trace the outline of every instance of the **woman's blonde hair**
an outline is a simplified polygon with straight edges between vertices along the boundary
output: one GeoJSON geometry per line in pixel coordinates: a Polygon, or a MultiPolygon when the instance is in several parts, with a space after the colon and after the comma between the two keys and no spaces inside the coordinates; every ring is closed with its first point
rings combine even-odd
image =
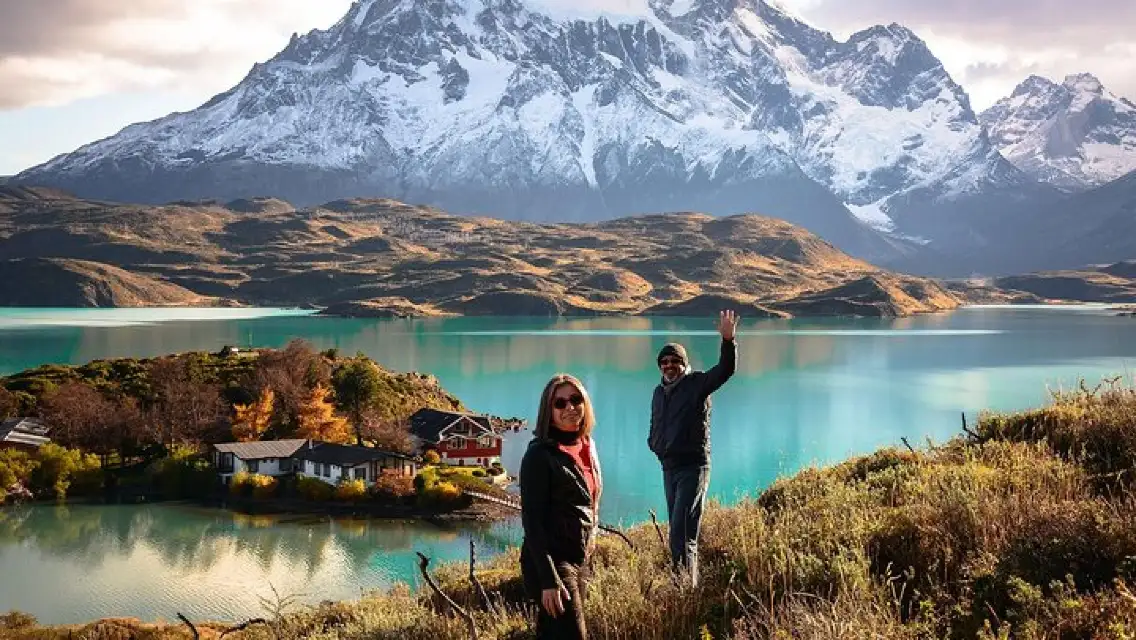
{"type": "Polygon", "coordinates": [[[581,437],[589,436],[595,424],[595,415],[590,397],[581,381],[569,374],[556,374],[547,384],[542,393],[534,434],[537,438],[544,439],[549,438],[552,421],[552,403],[554,394],[559,387],[566,385],[574,386],[583,398],[584,402],[581,408],[583,416],[580,432],[581,437]]]}

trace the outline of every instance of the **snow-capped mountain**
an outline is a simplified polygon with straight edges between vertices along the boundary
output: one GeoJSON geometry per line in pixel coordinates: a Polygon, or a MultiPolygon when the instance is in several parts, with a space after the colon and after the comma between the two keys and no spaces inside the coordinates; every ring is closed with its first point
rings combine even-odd
{"type": "Polygon", "coordinates": [[[988,129],[992,141],[1013,164],[1037,179],[1071,191],[1078,191],[1102,185],[1136,170],[1136,104],[1107,90],[1095,76],[1086,73],[1066,76],[1060,85],[1040,76],[1031,76],[1016,87],[1011,96],[1002,99],[981,114],[980,119],[988,129]]]}
{"type": "Polygon", "coordinates": [[[990,143],[964,92],[915,33],[895,24],[867,29],[842,42],[763,0],[653,0],[636,14],[583,13],[544,7],[541,0],[358,0],[336,26],[296,37],[273,59],[255,66],[240,84],[192,111],[137,125],[17,175],[17,181],[55,185],[88,197],[150,202],[202,197],[223,198],[271,195],[308,205],[351,196],[386,196],[461,212],[540,220],[589,220],[649,211],[698,210],[719,214],[755,211],[797,222],[854,254],[870,258],[888,249],[869,226],[898,235],[946,236],[953,211],[973,199],[1013,193],[1028,182],[990,143]]]}

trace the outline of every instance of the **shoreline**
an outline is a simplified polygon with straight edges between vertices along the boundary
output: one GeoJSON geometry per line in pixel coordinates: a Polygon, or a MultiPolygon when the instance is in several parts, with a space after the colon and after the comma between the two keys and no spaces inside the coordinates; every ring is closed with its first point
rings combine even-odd
{"type": "MultiPolygon", "coordinates": [[[[754,637],[833,637],[822,632],[842,629],[849,635],[913,640],[925,637],[977,637],[986,624],[996,632],[1009,619],[1041,629],[1073,624],[1087,636],[1136,621],[1128,586],[1136,577],[1122,560],[1136,555],[1136,538],[1129,524],[1136,520],[1136,504],[1121,495],[1136,461],[1126,443],[1136,442],[1136,423],[1127,417],[1136,406],[1136,389],[1114,384],[1102,392],[1083,390],[1028,410],[987,414],[948,441],[917,448],[888,445],[820,467],[806,467],[779,477],[758,493],[730,504],[709,504],[702,533],[703,586],[693,592],[669,579],[665,537],[648,522],[627,527],[629,545],[610,535],[598,539],[587,609],[590,632],[599,637],[721,637],[740,626],[767,631],[754,637]],[[907,611],[903,594],[919,590],[918,610],[907,611]],[[723,615],[722,601],[739,603],[723,615]],[[747,608],[748,597],[761,598],[747,608]]],[[[288,640],[318,635],[334,640],[357,640],[370,637],[469,638],[465,623],[427,587],[382,589],[354,598],[303,606],[299,611],[269,615],[275,637],[288,640]]],[[[504,611],[488,609],[469,582],[469,563],[458,560],[427,568],[440,591],[471,613],[471,623],[489,638],[502,638],[532,623],[522,604],[515,546],[479,563],[478,580],[504,611]]],[[[11,637],[42,640],[112,632],[151,633],[153,638],[185,638],[190,622],[177,611],[154,622],[107,616],[84,623],[42,624],[25,615],[11,637]]],[[[245,622],[212,620],[191,623],[207,639],[236,629],[235,638],[260,638],[264,629],[245,622]]]]}

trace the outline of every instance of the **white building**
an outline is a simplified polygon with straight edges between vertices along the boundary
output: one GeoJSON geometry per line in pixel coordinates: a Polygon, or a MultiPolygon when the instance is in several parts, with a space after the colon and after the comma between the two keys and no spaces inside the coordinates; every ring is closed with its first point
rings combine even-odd
{"type": "Polygon", "coordinates": [[[227,485],[234,474],[241,472],[271,476],[282,476],[293,472],[293,455],[309,442],[304,439],[290,439],[285,440],[222,443],[214,445],[214,463],[223,482],[227,485]]]}
{"type": "Polygon", "coordinates": [[[384,473],[393,473],[401,476],[412,477],[418,473],[418,464],[413,458],[402,454],[373,448],[321,442],[309,442],[308,446],[300,448],[293,456],[293,469],[298,476],[311,477],[335,486],[342,478],[362,480],[369,488],[384,473]]]}

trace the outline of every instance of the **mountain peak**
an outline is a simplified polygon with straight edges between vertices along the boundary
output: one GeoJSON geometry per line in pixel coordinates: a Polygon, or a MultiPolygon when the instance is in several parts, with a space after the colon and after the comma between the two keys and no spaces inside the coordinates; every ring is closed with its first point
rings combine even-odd
{"type": "Polygon", "coordinates": [[[1071,90],[1096,94],[1102,94],[1104,90],[1102,83],[1096,76],[1090,73],[1079,73],[1077,74],[1070,74],[1065,77],[1062,84],[1071,90]]]}
{"type": "Polygon", "coordinates": [[[1017,86],[1011,96],[1001,100],[981,115],[980,119],[988,128],[991,139],[1011,162],[1037,179],[1071,190],[1081,190],[1101,185],[1136,169],[1136,106],[1108,92],[1098,78],[1089,72],[1065,75],[1060,85],[1039,76],[1031,76],[1017,86]]]}

